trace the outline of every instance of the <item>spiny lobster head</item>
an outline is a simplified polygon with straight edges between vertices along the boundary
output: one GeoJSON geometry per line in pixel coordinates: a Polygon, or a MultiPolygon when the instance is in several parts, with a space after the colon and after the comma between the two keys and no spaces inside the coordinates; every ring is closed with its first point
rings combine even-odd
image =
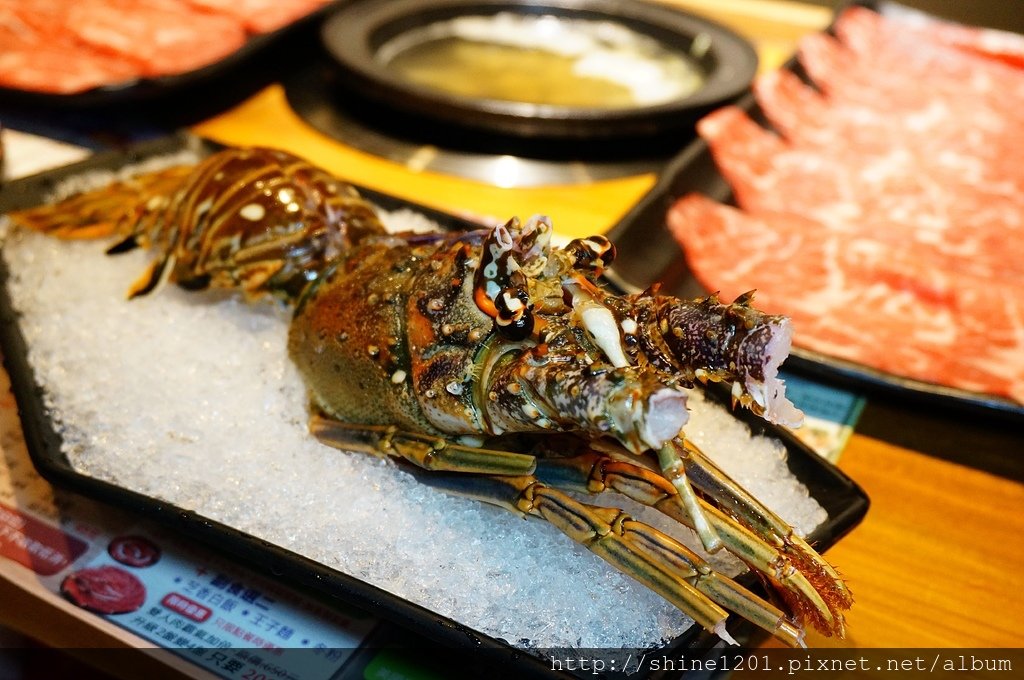
{"type": "MultiPolygon", "coordinates": [[[[785,321],[758,313],[744,300],[725,306],[712,299],[683,301],[649,291],[636,295],[616,296],[598,285],[599,275],[614,253],[603,236],[577,240],[563,248],[551,246],[551,223],[536,217],[523,225],[513,220],[486,233],[365,241],[304,297],[291,327],[291,351],[321,407],[339,418],[355,422],[402,425],[439,433],[498,435],[506,433],[573,432],[587,438],[612,437],[634,452],[659,448],[678,435],[688,418],[686,389],[703,380],[722,380],[737,386],[738,401],[771,415],[779,410],[765,395],[785,344],[785,321]]],[[[788,404],[776,389],[775,402],[788,404]]]]}

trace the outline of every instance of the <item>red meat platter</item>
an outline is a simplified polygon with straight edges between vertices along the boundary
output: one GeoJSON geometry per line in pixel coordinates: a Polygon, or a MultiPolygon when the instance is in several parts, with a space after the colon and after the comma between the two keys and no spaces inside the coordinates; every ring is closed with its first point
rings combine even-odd
{"type": "Polygon", "coordinates": [[[855,4],[840,11],[830,31],[804,38],[797,57],[782,70],[759,76],[745,101],[713,112],[698,124],[700,139],[669,164],[652,192],[611,231],[622,252],[614,275],[623,288],[643,288],[655,282],[680,295],[717,291],[727,300],[754,288],[758,307],[795,319],[796,368],[943,402],[1024,416],[1024,235],[1024,175],[1014,153],[1024,132],[1024,36],[951,23],[889,3],[855,4]]]}
{"type": "Polygon", "coordinates": [[[321,17],[339,3],[329,0],[0,0],[0,100],[49,104],[106,104],[165,93],[213,76],[267,48],[292,29],[321,17]]]}

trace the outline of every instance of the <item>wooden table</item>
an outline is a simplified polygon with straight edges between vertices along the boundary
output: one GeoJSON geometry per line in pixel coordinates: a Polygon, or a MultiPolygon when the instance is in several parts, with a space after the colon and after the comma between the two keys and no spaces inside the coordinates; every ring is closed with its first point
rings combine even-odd
{"type": "MultiPolygon", "coordinates": [[[[810,634],[811,646],[884,647],[1019,647],[1024,641],[1020,631],[1024,606],[1024,486],[1017,482],[855,433],[842,456],[839,466],[864,487],[873,504],[865,521],[828,554],[849,581],[857,601],[849,616],[849,637],[841,642],[810,634]]],[[[342,146],[312,129],[287,108],[281,87],[272,86],[233,109],[194,127],[196,133],[230,144],[266,144],[292,150],[366,186],[448,211],[503,217],[541,212],[551,215],[558,230],[566,235],[581,236],[606,230],[655,182],[653,174],[623,178],[586,185],[506,189],[419,171],[342,146]]],[[[799,35],[824,27],[832,16],[829,10],[795,3],[754,0],[734,0],[723,8],[709,0],[671,0],[672,4],[696,10],[737,29],[757,44],[764,68],[775,67],[791,55],[799,35]]],[[[971,451],[964,450],[963,460],[970,460],[971,451]]]]}

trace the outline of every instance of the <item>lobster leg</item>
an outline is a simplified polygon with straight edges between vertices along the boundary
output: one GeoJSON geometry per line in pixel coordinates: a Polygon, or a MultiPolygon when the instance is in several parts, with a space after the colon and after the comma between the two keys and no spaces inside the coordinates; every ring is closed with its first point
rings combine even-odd
{"type": "Polygon", "coordinates": [[[127,294],[127,299],[133,299],[137,297],[146,295],[156,289],[164,277],[169,260],[167,257],[162,257],[149,265],[146,270],[130,287],[127,294]]]}
{"type": "MultiPolygon", "coordinates": [[[[595,494],[607,491],[617,492],[641,504],[654,508],[684,525],[693,528],[694,522],[678,499],[675,486],[656,471],[638,463],[631,455],[590,450],[570,458],[539,458],[535,475],[543,481],[559,488],[595,494]]],[[[829,592],[835,588],[815,570],[809,576],[799,569],[803,559],[796,564],[784,552],[703,499],[699,499],[702,512],[729,552],[740,559],[756,572],[766,577],[780,594],[819,629],[843,635],[843,620],[819,593],[819,589],[829,592]]]]}
{"type": "Polygon", "coordinates": [[[685,448],[689,480],[704,494],[711,499],[722,509],[763,539],[777,546],[780,552],[788,556],[797,569],[805,574],[828,605],[834,622],[832,626],[825,625],[821,630],[843,635],[843,618],[841,612],[852,605],[852,596],[839,574],[784,521],[733,480],[710,459],[693,442],[677,440],[677,445],[685,448]]]}
{"type": "Polygon", "coordinates": [[[535,467],[535,456],[519,453],[485,449],[454,443],[439,437],[401,431],[393,426],[353,425],[318,414],[311,417],[309,427],[312,434],[327,445],[344,450],[352,450],[400,458],[426,470],[439,471],[443,470],[484,474],[515,475],[531,474],[535,467]]]}
{"type": "Polygon", "coordinates": [[[658,457],[660,466],[665,478],[673,485],[680,498],[693,527],[707,552],[715,552],[722,548],[722,540],[704,512],[693,488],[687,478],[685,461],[678,448],[670,440],[658,450],[658,457]]]}
{"type": "Polygon", "coordinates": [[[803,631],[789,621],[782,612],[727,577],[716,572],[701,558],[673,538],[648,525],[633,519],[620,509],[585,504],[557,489],[547,486],[533,476],[486,476],[443,474],[420,476],[423,482],[447,492],[498,505],[516,513],[546,520],[576,542],[586,547],[617,569],[654,591],[691,617],[705,629],[734,644],[725,627],[728,609],[761,627],[791,646],[803,646],[803,631]]]}
{"type": "Polygon", "coordinates": [[[803,631],[789,622],[781,611],[728,578],[715,572],[703,559],[671,537],[646,524],[634,520],[619,509],[587,505],[539,481],[533,474],[511,471],[518,467],[533,469],[537,460],[531,455],[483,449],[452,443],[441,438],[400,431],[392,426],[359,426],[338,421],[316,414],[310,420],[311,433],[331,447],[367,452],[406,460],[422,470],[455,472],[419,476],[424,482],[448,492],[495,504],[522,515],[542,518],[616,568],[645,585],[694,618],[704,628],[733,643],[724,626],[730,609],[793,646],[802,645],[803,631]]]}

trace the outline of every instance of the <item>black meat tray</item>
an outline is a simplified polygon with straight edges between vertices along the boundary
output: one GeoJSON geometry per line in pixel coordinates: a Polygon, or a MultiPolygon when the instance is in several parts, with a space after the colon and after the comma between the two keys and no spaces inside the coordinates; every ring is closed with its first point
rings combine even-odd
{"type": "MultiPolygon", "coordinates": [[[[677,199],[691,192],[702,194],[716,201],[733,205],[732,190],[717,168],[707,143],[698,137],[663,167],[651,190],[613,226],[608,235],[617,245],[618,255],[609,279],[618,287],[627,291],[643,289],[659,281],[664,292],[682,296],[706,295],[709,291],[702,287],[687,265],[682,246],[673,238],[666,225],[666,214],[677,199]]],[[[903,377],[822,353],[795,347],[785,368],[828,382],[835,382],[897,399],[908,399],[923,405],[1009,418],[1016,423],[1024,423],[1024,405],[1006,398],[903,377]]],[[[769,127],[752,93],[748,93],[735,104],[764,126],[769,127]]],[[[867,0],[840,4],[836,16],[846,6],[857,5],[880,11],[887,7],[903,7],[891,2],[867,0]]],[[[807,77],[795,56],[783,66],[807,81],[807,77]]]]}
{"type": "MultiPolygon", "coordinates": [[[[7,266],[0,258],[0,350],[10,378],[30,457],[40,474],[54,484],[154,520],[178,532],[187,540],[194,540],[285,583],[348,606],[355,606],[439,645],[458,650],[461,661],[484,664],[493,672],[505,669],[497,677],[541,677],[545,678],[588,677],[591,673],[581,671],[579,675],[553,670],[548,660],[485,635],[353,577],[224,524],[208,520],[204,515],[78,472],[71,465],[62,450],[62,441],[44,405],[44,391],[37,385],[17,316],[7,292],[7,266]]],[[[868,511],[869,498],[855,482],[787,431],[771,425],[744,410],[735,414],[755,431],[780,438],[788,449],[788,466],[828,513],[828,518],[807,538],[820,550],[826,550],[856,526],[868,511]]],[[[0,189],[0,214],[35,205],[63,178],[94,169],[113,169],[158,155],[191,148],[202,153],[218,147],[186,134],[138,145],[129,150],[104,153],[72,165],[13,182],[0,189]]],[[[422,213],[450,230],[478,229],[481,225],[369,189],[360,189],[367,198],[388,210],[407,208],[422,213]]],[[[720,648],[718,639],[695,626],[658,651],[668,653],[687,652],[689,658],[720,648]]],[[[740,640],[759,633],[749,624],[732,616],[728,628],[740,640]]],[[[748,573],[738,579],[748,587],[761,588],[756,579],[748,573]]]]}
{"type": "Polygon", "coordinates": [[[142,77],[100,86],[80,92],[63,94],[0,87],[0,102],[29,107],[50,107],[75,111],[138,104],[155,100],[170,99],[198,87],[228,76],[238,77],[242,68],[255,64],[257,68],[263,68],[255,61],[272,52],[287,40],[305,30],[318,25],[327,16],[348,0],[334,0],[287,24],[267,33],[253,35],[235,51],[216,61],[189,71],[161,76],[142,77]]]}

